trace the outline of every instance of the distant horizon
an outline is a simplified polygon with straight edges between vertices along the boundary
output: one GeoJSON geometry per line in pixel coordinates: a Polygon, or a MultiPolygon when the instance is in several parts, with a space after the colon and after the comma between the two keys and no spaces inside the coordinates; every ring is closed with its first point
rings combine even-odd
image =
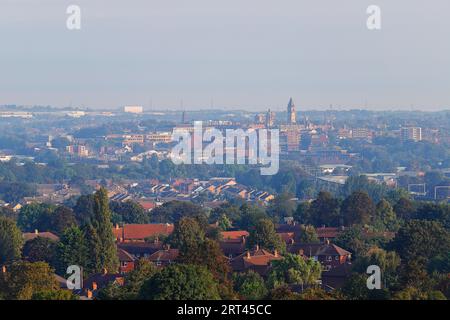
{"type": "Polygon", "coordinates": [[[276,2],[270,0],[224,1],[193,0],[189,1],[137,0],[130,2],[78,0],[74,3],[70,0],[2,0],[0,14],[0,35],[3,49],[0,53],[0,104],[75,106],[93,106],[100,109],[133,104],[160,109],[198,109],[215,108],[282,111],[287,104],[289,96],[293,97],[299,110],[326,109],[333,103],[333,109],[412,110],[436,111],[450,108],[450,41],[445,41],[450,31],[450,1],[436,0],[430,5],[424,5],[422,0],[378,0],[375,4],[381,9],[381,30],[369,30],[367,26],[369,1],[347,0],[344,4],[333,1],[284,0],[276,2]],[[68,30],[66,23],[69,16],[65,10],[73,3],[81,9],[81,30],[68,30]]]}
{"type": "MultiPolygon", "coordinates": [[[[233,112],[239,112],[260,113],[267,112],[269,109],[275,113],[286,112],[286,107],[271,107],[273,108],[255,107],[248,109],[245,107],[222,107],[218,106],[214,107],[172,107],[160,107],[156,106],[150,107],[138,104],[127,104],[130,105],[143,106],[143,113],[162,112],[191,112],[210,111],[233,112]]],[[[297,113],[302,111],[313,112],[337,111],[341,112],[356,111],[383,112],[427,112],[431,113],[446,112],[450,112],[450,106],[439,109],[432,109],[434,110],[413,108],[408,109],[404,108],[389,108],[385,109],[381,108],[377,108],[373,109],[364,107],[342,107],[338,106],[318,108],[316,107],[307,107],[296,104],[297,113]]],[[[0,104],[0,108],[13,107],[30,109],[37,108],[50,108],[58,110],[72,110],[107,111],[123,111],[124,106],[99,107],[93,106],[59,106],[42,104],[26,105],[11,103],[0,104]]]]}

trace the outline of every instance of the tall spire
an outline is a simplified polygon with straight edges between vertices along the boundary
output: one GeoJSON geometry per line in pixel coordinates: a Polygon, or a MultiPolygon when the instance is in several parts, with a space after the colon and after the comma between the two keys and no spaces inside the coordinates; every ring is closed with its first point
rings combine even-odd
{"type": "Polygon", "coordinates": [[[296,124],[296,111],[294,103],[292,97],[291,97],[288,104],[287,111],[287,123],[290,124],[296,124]]]}

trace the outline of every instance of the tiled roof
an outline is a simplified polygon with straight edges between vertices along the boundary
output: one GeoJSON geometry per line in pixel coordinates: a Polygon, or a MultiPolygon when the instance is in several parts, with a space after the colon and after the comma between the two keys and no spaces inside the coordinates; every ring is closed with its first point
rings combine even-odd
{"type": "Polygon", "coordinates": [[[47,238],[55,241],[59,241],[59,237],[56,235],[50,232],[34,232],[32,233],[23,233],[23,237],[25,241],[33,240],[34,239],[38,237],[47,238]]]}
{"type": "Polygon", "coordinates": [[[120,248],[117,248],[117,252],[118,256],[120,262],[131,262],[135,260],[132,256],[131,254],[124,250],[120,248]]]}
{"type": "Polygon", "coordinates": [[[152,201],[138,201],[138,202],[144,209],[145,210],[150,210],[155,208],[156,207],[156,203],[152,201]]]}
{"type": "Polygon", "coordinates": [[[271,261],[283,259],[279,254],[273,254],[268,251],[263,249],[257,248],[257,249],[245,252],[231,260],[231,265],[234,271],[243,271],[250,268],[259,267],[266,267],[270,266],[271,261]]]}
{"type": "Polygon", "coordinates": [[[160,250],[154,253],[150,256],[147,258],[151,261],[161,261],[163,262],[168,261],[172,261],[176,260],[179,254],[179,250],[177,249],[169,249],[165,250],[160,250]]]}
{"type": "Polygon", "coordinates": [[[224,240],[233,240],[242,239],[242,237],[247,237],[249,236],[249,232],[244,230],[241,230],[237,231],[222,231],[221,233],[223,241],[224,240]]]}
{"type": "Polygon", "coordinates": [[[329,227],[321,227],[316,229],[317,234],[319,238],[328,238],[332,239],[337,237],[338,235],[344,231],[344,229],[343,228],[329,227]]]}
{"type": "Polygon", "coordinates": [[[118,239],[122,238],[124,240],[142,240],[149,237],[154,236],[161,235],[169,235],[173,232],[174,228],[174,224],[127,224],[122,227],[117,228],[117,227],[112,230],[116,238],[118,239]]]}
{"type": "Polygon", "coordinates": [[[226,241],[221,241],[220,240],[219,245],[224,255],[228,257],[231,255],[235,256],[238,255],[242,254],[245,250],[246,246],[245,242],[241,240],[228,240],[226,241]]]}
{"type": "Polygon", "coordinates": [[[287,248],[290,253],[298,254],[301,250],[305,256],[317,256],[326,255],[331,256],[335,255],[344,256],[351,255],[351,253],[338,246],[334,244],[312,243],[294,243],[287,248]]]}
{"type": "Polygon", "coordinates": [[[129,242],[127,243],[120,243],[119,242],[118,247],[133,255],[139,256],[146,255],[144,254],[150,255],[157,251],[162,249],[163,247],[163,243],[161,242],[153,243],[155,242],[129,242]]]}

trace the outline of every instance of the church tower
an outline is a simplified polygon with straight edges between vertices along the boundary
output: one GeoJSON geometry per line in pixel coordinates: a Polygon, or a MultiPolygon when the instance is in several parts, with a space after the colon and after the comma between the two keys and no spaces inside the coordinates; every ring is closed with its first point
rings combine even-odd
{"type": "Polygon", "coordinates": [[[292,98],[290,98],[289,103],[287,109],[287,123],[290,124],[296,124],[296,111],[294,103],[292,98]]]}

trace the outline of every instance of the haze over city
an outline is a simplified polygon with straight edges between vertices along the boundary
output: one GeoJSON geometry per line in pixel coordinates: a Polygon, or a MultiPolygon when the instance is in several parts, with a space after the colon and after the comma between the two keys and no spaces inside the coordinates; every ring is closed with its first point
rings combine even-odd
{"type": "Polygon", "coordinates": [[[400,109],[441,110],[450,108],[450,43],[446,39],[450,30],[448,15],[450,3],[444,0],[436,0],[427,6],[421,1],[375,1],[382,11],[382,30],[371,31],[366,28],[366,9],[373,1],[346,0],[341,3],[329,0],[319,2],[286,0],[282,1],[209,1],[203,0],[181,1],[92,1],[76,0],[82,11],[82,29],[70,32],[66,27],[66,9],[73,1],[17,1],[3,0],[0,6],[0,34],[3,49],[0,54],[0,104],[41,105],[105,108],[134,104],[156,109],[180,109],[221,108],[255,110],[283,110],[289,95],[296,99],[299,109],[328,109],[332,104],[335,109],[363,108],[373,110],[400,109]]]}

